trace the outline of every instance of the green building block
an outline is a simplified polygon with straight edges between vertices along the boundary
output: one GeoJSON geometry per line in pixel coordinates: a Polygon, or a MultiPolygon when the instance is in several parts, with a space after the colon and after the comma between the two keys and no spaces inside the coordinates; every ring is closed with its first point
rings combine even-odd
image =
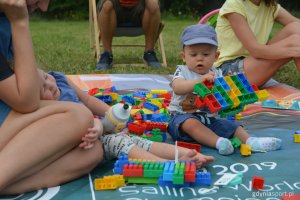
{"type": "Polygon", "coordinates": [[[209,94],[211,94],[211,92],[205,85],[201,83],[198,83],[194,85],[194,92],[198,95],[202,97],[204,100],[204,97],[208,95],[209,94]]]}
{"type": "Polygon", "coordinates": [[[158,184],[158,178],[154,177],[156,178],[146,177],[125,177],[125,180],[129,183],[147,184],[158,184]]]}
{"type": "Polygon", "coordinates": [[[183,162],[179,162],[181,163],[176,163],[175,168],[175,169],[173,176],[173,184],[184,184],[184,175],[185,163],[183,162]]]}
{"type": "Polygon", "coordinates": [[[242,143],[237,137],[234,137],[230,139],[231,143],[234,148],[239,148],[242,143]]]}
{"type": "Polygon", "coordinates": [[[154,162],[149,162],[144,165],[144,177],[154,177],[159,178],[163,173],[165,164],[164,163],[154,162]]]}

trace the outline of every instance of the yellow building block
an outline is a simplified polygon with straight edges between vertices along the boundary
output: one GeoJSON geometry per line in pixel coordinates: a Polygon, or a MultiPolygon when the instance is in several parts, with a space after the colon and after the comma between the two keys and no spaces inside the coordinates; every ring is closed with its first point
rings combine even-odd
{"type": "Polygon", "coordinates": [[[119,187],[125,186],[125,180],[123,176],[124,175],[114,175],[110,176],[105,176],[102,178],[98,178],[94,180],[94,186],[95,190],[110,190],[115,189],[119,187]]]}
{"type": "Polygon", "coordinates": [[[169,92],[166,90],[150,90],[150,93],[153,94],[165,94],[169,92]]]}
{"type": "Polygon", "coordinates": [[[162,103],[157,100],[150,100],[151,103],[159,107],[160,108],[162,108],[162,103]]]}
{"type": "Polygon", "coordinates": [[[251,154],[251,146],[246,144],[241,144],[240,149],[240,151],[241,155],[246,156],[250,156],[251,154]]]}
{"type": "Polygon", "coordinates": [[[262,101],[268,99],[270,95],[268,91],[264,89],[263,90],[255,91],[256,94],[258,98],[258,101],[262,101]]]}
{"type": "Polygon", "coordinates": [[[239,113],[235,115],[235,120],[241,120],[242,116],[243,115],[239,113]]]}
{"type": "Polygon", "coordinates": [[[233,102],[234,103],[232,107],[230,108],[234,108],[240,105],[240,101],[237,96],[234,92],[230,90],[230,91],[227,92],[228,95],[233,102]]]}
{"type": "Polygon", "coordinates": [[[110,94],[111,96],[113,101],[116,101],[118,98],[118,93],[111,92],[110,94]]]}
{"type": "Polygon", "coordinates": [[[240,91],[236,85],[235,84],[230,77],[231,76],[225,76],[224,78],[227,83],[231,89],[235,94],[237,96],[241,96],[242,95],[240,91]]]}
{"type": "Polygon", "coordinates": [[[144,113],[145,114],[153,114],[154,112],[150,110],[143,108],[145,109],[141,109],[144,113]]]}
{"type": "Polygon", "coordinates": [[[300,134],[294,134],[294,142],[296,143],[300,143],[300,134]]]}

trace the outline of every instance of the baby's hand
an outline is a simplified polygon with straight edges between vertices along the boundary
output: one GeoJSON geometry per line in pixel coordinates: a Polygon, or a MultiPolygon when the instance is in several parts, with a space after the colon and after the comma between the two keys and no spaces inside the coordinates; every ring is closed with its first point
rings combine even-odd
{"type": "Polygon", "coordinates": [[[87,134],[82,137],[82,142],[78,146],[84,149],[89,149],[93,147],[94,145],[94,144],[102,134],[103,133],[103,129],[101,121],[98,119],[94,119],[94,127],[88,129],[88,130],[87,134]]]}
{"type": "Polygon", "coordinates": [[[210,72],[212,71],[209,72],[201,77],[201,81],[202,83],[206,81],[211,82],[213,82],[215,78],[215,76],[214,72],[210,72]]]}

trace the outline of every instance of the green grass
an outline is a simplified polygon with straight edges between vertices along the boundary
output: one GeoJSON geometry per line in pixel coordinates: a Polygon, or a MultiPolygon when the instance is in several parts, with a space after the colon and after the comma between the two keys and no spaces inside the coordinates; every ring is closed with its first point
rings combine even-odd
{"type": "MultiPolygon", "coordinates": [[[[31,20],[31,29],[36,57],[41,68],[47,70],[60,71],[69,74],[81,74],[104,73],[114,73],[159,74],[173,74],[177,65],[182,63],[180,55],[180,35],[185,26],[197,23],[199,19],[188,18],[182,19],[168,16],[164,18],[165,27],[163,31],[163,35],[167,59],[168,67],[160,69],[151,69],[145,66],[139,67],[125,66],[127,67],[115,67],[110,70],[103,72],[95,71],[96,60],[94,56],[94,50],[90,48],[89,21],[57,21],[35,20],[31,20]]],[[[130,48],[113,47],[114,57],[114,63],[131,63],[142,62],[143,48],[130,48]]],[[[296,71],[293,63],[290,63],[276,74],[275,79],[296,87],[300,88],[300,75],[296,71]]],[[[133,43],[144,43],[144,36],[131,38],[127,37],[118,37],[113,39],[115,44],[133,43]]],[[[275,26],[274,31],[280,28],[275,26]]],[[[157,51],[159,58],[161,54],[157,51]]]]}

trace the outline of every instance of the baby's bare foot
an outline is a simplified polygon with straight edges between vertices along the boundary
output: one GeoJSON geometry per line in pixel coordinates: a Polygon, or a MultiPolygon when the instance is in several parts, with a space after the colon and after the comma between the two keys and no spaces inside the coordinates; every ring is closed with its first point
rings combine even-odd
{"type": "Polygon", "coordinates": [[[184,155],[179,158],[179,160],[186,161],[194,161],[196,163],[196,167],[199,168],[206,164],[208,164],[214,161],[214,157],[210,156],[207,156],[203,154],[199,153],[195,150],[191,150],[189,151],[184,155]]]}

